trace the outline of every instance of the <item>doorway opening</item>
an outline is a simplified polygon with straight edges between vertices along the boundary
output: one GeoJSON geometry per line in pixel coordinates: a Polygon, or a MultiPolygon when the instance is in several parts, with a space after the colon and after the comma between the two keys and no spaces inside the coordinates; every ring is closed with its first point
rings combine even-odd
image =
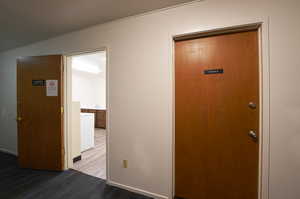
{"type": "Polygon", "coordinates": [[[68,167],[86,174],[102,179],[106,179],[106,164],[107,135],[106,126],[107,111],[106,70],[107,63],[106,58],[106,50],[70,56],[67,57],[67,85],[69,98],[67,99],[68,137],[67,141],[68,149],[68,167]]]}

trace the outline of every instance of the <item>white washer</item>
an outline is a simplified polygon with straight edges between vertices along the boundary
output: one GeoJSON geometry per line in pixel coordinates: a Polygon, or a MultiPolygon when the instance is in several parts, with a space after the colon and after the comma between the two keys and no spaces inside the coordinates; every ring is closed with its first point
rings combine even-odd
{"type": "Polygon", "coordinates": [[[81,152],[85,151],[93,147],[94,147],[94,117],[95,119],[94,113],[82,113],[80,114],[81,124],[81,152]]]}

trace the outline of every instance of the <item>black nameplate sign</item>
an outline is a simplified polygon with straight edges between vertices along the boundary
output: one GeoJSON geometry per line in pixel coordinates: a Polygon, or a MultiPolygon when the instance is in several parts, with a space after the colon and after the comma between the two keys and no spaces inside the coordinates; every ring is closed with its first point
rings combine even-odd
{"type": "Polygon", "coordinates": [[[209,70],[204,70],[204,74],[206,75],[213,74],[223,74],[224,73],[224,69],[207,69],[209,70]]]}
{"type": "Polygon", "coordinates": [[[32,86],[45,86],[45,80],[32,80],[32,86]]]}

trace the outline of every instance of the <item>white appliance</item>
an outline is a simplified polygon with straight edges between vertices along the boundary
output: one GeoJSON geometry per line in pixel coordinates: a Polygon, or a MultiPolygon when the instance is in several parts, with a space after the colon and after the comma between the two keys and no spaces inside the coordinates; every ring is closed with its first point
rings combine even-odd
{"type": "Polygon", "coordinates": [[[80,113],[81,131],[81,152],[85,151],[93,147],[94,147],[94,117],[94,113],[80,113]]]}

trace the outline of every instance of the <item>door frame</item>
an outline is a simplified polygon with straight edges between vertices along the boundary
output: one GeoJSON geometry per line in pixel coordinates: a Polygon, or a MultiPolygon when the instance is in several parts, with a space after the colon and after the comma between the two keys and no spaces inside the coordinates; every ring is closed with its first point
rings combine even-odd
{"type": "Polygon", "coordinates": [[[170,175],[171,177],[170,193],[169,198],[174,198],[175,194],[175,42],[184,39],[188,39],[199,38],[205,36],[212,36],[226,33],[230,33],[251,30],[258,30],[259,40],[259,102],[260,106],[259,119],[259,130],[260,134],[259,145],[259,160],[258,189],[258,199],[269,199],[269,178],[270,134],[270,81],[269,48],[269,21],[268,16],[253,20],[247,20],[243,22],[234,24],[230,24],[223,26],[219,26],[197,31],[182,33],[171,35],[170,45],[172,50],[171,54],[172,58],[172,150],[172,160],[171,164],[172,170],[170,175]]]}
{"type": "Polygon", "coordinates": [[[110,117],[109,84],[109,52],[108,47],[101,47],[99,48],[89,50],[73,52],[64,54],[64,80],[65,78],[64,87],[64,95],[65,97],[64,102],[65,111],[64,109],[65,127],[64,131],[65,143],[65,169],[73,168],[72,147],[72,135],[70,131],[71,127],[71,122],[70,117],[71,119],[72,99],[72,86],[71,82],[72,72],[72,66],[70,62],[72,56],[83,55],[90,54],[102,51],[106,51],[106,133],[106,177],[105,181],[110,179],[109,172],[109,147],[110,117]]]}

